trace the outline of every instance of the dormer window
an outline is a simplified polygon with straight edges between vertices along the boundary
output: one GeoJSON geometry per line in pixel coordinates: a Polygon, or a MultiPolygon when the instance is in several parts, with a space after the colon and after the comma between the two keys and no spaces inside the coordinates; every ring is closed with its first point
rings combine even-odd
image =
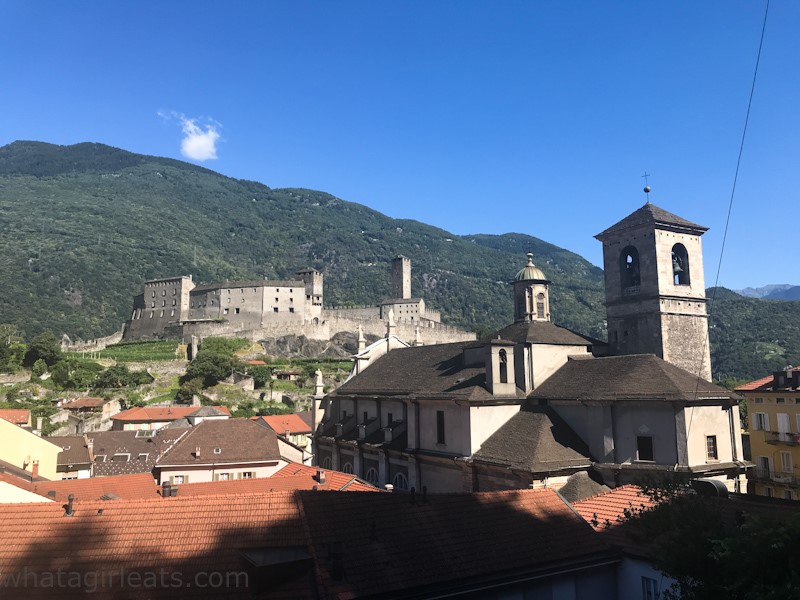
{"type": "Polygon", "coordinates": [[[214,448],[214,454],[218,454],[217,455],[221,454],[221,448],[214,448]]]}

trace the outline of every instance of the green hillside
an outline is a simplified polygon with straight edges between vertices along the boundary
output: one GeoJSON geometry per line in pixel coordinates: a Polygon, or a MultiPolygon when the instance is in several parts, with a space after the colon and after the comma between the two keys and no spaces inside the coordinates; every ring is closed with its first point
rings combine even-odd
{"type": "MultiPolygon", "coordinates": [[[[131,312],[133,298],[147,279],[190,274],[200,283],[242,278],[288,278],[299,268],[314,267],[325,273],[325,305],[372,304],[389,295],[391,258],[402,253],[413,261],[413,290],[443,312],[446,322],[482,331],[506,324],[512,319],[510,280],[532,250],[536,262],[552,280],[552,309],[555,322],[595,337],[605,338],[602,271],[576,254],[523,234],[457,236],[417,221],[393,219],[364,206],[306,189],[272,189],[260,183],[233,179],[181,161],[140,155],[98,144],[85,143],[67,147],[35,142],[15,142],[0,149],[0,321],[18,325],[29,338],[45,329],[89,340],[116,331],[131,312]]],[[[764,330],[751,328],[752,320],[738,318],[745,306],[769,319],[772,303],[736,297],[720,303],[712,343],[723,330],[729,339],[757,339],[764,330]]],[[[722,373],[750,377],[746,365],[763,372],[760,355],[800,362],[800,341],[788,339],[778,347],[736,350],[746,355],[729,368],[729,350],[712,349],[722,373]]],[[[800,322],[796,302],[786,302],[789,322],[800,322]]]]}

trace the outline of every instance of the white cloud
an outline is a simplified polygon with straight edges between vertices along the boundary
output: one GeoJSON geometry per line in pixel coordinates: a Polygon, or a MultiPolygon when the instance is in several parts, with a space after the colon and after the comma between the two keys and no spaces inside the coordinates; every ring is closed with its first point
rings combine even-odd
{"type": "Polygon", "coordinates": [[[222,124],[209,120],[205,123],[200,123],[198,119],[189,118],[180,113],[159,111],[158,115],[166,120],[177,119],[180,123],[184,136],[181,142],[181,153],[184,157],[201,162],[218,158],[217,151],[217,144],[220,138],[219,130],[222,124]]]}

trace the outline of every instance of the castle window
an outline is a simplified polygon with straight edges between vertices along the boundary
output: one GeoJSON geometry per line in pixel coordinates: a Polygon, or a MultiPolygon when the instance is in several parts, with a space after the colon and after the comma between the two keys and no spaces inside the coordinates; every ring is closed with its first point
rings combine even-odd
{"type": "Polygon", "coordinates": [[[154,298],[156,294],[156,292],[154,291],[152,291],[152,297],[154,298]]]}
{"type": "Polygon", "coordinates": [[[165,313],[165,312],[163,309],[160,313],[160,317],[163,317],[165,313]]]}
{"type": "Polygon", "coordinates": [[[171,312],[171,316],[174,317],[175,315],[175,311],[176,313],[175,309],[172,309],[171,312]]]}
{"type": "Polygon", "coordinates": [[[162,290],[162,296],[166,296],[166,290],[162,290]]]}
{"type": "Polygon", "coordinates": [[[235,310],[235,314],[240,314],[240,308],[237,307],[235,310]]]}
{"type": "Polygon", "coordinates": [[[279,303],[279,299],[277,296],[275,299],[276,304],[278,301],[279,303]]]}
{"type": "Polygon", "coordinates": [[[500,383],[508,383],[508,375],[507,354],[505,350],[501,349],[499,352],[499,367],[500,383]]]}
{"type": "Polygon", "coordinates": [[[153,302],[155,301],[151,302],[151,308],[154,308],[155,306],[155,302],[153,302]]]}
{"type": "Polygon", "coordinates": [[[294,313],[295,312],[294,307],[290,307],[289,310],[290,313],[294,313]]]}
{"type": "Polygon", "coordinates": [[[229,313],[229,309],[228,308],[224,308],[223,310],[223,314],[226,315],[229,313]]]}
{"type": "Polygon", "coordinates": [[[173,299],[172,302],[172,306],[176,306],[176,299],[173,299]]]}
{"type": "Polygon", "coordinates": [[[544,294],[541,293],[537,295],[537,318],[543,319],[545,315],[544,312],[544,294]]]}
{"type": "Polygon", "coordinates": [[[279,311],[278,307],[274,307],[273,310],[274,313],[280,312],[279,311]]]}
{"type": "Polygon", "coordinates": [[[165,306],[166,306],[166,300],[162,300],[162,307],[165,306]]]}
{"type": "Polygon", "coordinates": [[[640,276],[639,254],[636,248],[632,246],[627,246],[622,251],[620,255],[620,275],[622,294],[624,295],[639,294],[640,276]]]}
{"type": "Polygon", "coordinates": [[[153,318],[154,316],[154,311],[150,311],[150,318],[153,318]]]}
{"type": "Polygon", "coordinates": [[[672,264],[673,280],[675,285],[690,285],[690,277],[688,253],[684,245],[679,243],[673,246],[671,255],[672,259],[672,264]]]}

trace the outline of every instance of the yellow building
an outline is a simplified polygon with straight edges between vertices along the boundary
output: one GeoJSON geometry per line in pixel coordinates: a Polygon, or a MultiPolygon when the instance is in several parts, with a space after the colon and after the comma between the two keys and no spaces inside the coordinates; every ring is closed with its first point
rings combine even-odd
{"type": "Polygon", "coordinates": [[[748,491],[757,495],[796,500],[800,500],[800,366],[792,369],[777,371],[772,375],[738,387],[736,391],[746,398],[750,435],[751,457],[756,466],[748,474],[748,491]]]}
{"type": "Polygon", "coordinates": [[[62,449],[61,448],[22,428],[0,418],[0,462],[7,468],[31,478],[40,477],[51,480],[59,479],[57,472],[57,458],[62,449]]]}

